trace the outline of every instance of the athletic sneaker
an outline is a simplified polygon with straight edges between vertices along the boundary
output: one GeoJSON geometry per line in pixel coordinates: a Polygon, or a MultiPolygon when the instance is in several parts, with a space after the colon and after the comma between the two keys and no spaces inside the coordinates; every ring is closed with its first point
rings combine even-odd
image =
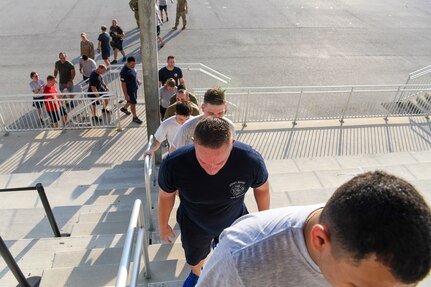
{"type": "Polygon", "coordinates": [[[200,277],[196,275],[192,272],[190,272],[190,273],[185,281],[183,285],[183,287],[194,287],[197,283],[199,278],[200,277]]]}
{"type": "Polygon", "coordinates": [[[130,112],[126,109],[123,107],[119,109],[121,110],[120,111],[126,114],[126,115],[130,115],[132,113],[130,112]]]}
{"type": "Polygon", "coordinates": [[[122,58],[122,62],[125,62],[126,61],[126,57],[125,56],[122,58]]]}
{"type": "Polygon", "coordinates": [[[135,119],[134,117],[132,121],[138,124],[142,124],[143,123],[139,118],[135,117],[135,119]]]}
{"type": "Polygon", "coordinates": [[[94,118],[92,118],[95,123],[101,122],[102,121],[99,117],[95,116],[92,117],[94,118]]]}
{"type": "Polygon", "coordinates": [[[103,114],[104,113],[111,114],[112,112],[111,111],[106,109],[103,109],[101,110],[103,114]]]}
{"type": "Polygon", "coordinates": [[[113,64],[117,64],[117,60],[114,60],[110,63],[113,64]]]}

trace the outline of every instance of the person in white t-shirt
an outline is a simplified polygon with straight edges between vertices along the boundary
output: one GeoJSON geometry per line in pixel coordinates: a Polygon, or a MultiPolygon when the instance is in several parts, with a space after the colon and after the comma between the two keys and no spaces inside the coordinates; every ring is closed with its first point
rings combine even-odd
{"type": "Polygon", "coordinates": [[[338,287],[345,286],[402,287],[414,286],[429,274],[431,266],[431,211],[425,200],[411,184],[404,180],[381,171],[375,171],[358,175],[339,187],[325,205],[293,206],[256,213],[243,216],[222,232],[219,243],[200,276],[197,283],[197,287],[210,287],[233,286],[237,287],[270,286],[338,287]]]}
{"type": "Polygon", "coordinates": [[[191,112],[191,106],[189,102],[181,102],[176,105],[176,110],[175,115],[163,121],[159,127],[154,135],[155,139],[149,151],[145,151],[145,155],[150,155],[159,149],[162,142],[167,140],[171,147],[174,137],[182,125],[190,118],[191,112]]]}
{"type": "Polygon", "coordinates": [[[192,138],[196,127],[199,122],[200,121],[208,117],[213,117],[222,118],[228,122],[230,126],[232,131],[232,136],[234,140],[236,137],[235,129],[233,124],[230,120],[225,117],[226,107],[226,98],[223,90],[216,88],[207,90],[205,94],[203,103],[201,107],[203,114],[197,116],[192,119],[188,120],[179,130],[177,134],[174,139],[173,144],[171,147],[171,152],[174,150],[186,145],[193,143],[192,138]]]}
{"type": "Polygon", "coordinates": [[[38,73],[36,72],[31,72],[30,75],[32,81],[30,81],[29,85],[32,92],[36,96],[33,96],[33,105],[37,110],[37,114],[38,112],[39,119],[42,125],[44,124],[42,112],[43,112],[42,109],[44,105],[44,98],[43,93],[45,85],[44,81],[40,79],[38,73]]]}

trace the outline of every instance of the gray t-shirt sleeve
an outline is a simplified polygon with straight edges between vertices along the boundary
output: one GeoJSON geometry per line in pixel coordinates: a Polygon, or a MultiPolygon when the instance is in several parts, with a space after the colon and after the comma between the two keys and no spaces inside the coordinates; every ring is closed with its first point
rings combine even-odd
{"type": "Polygon", "coordinates": [[[245,287],[241,279],[238,274],[234,261],[230,253],[225,248],[219,252],[213,254],[210,261],[205,265],[202,273],[198,281],[197,287],[217,287],[226,286],[245,287]]]}

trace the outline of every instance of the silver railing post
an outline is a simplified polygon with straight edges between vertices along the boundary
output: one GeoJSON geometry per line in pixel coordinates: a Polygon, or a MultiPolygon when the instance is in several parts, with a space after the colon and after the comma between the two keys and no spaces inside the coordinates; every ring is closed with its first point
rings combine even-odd
{"type": "MultiPolygon", "coordinates": [[[[145,155],[144,160],[144,173],[145,185],[147,204],[148,213],[149,227],[149,231],[154,231],[154,226],[152,214],[153,207],[151,193],[151,175],[154,173],[153,168],[152,161],[154,156],[154,152],[150,155],[145,155]]],[[[152,134],[149,138],[148,143],[146,150],[146,152],[149,151],[154,140],[154,136],[152,134]]]]}
{"type": "Polygon", "coordinates": [[[303,93],[303,88],[301,88],[299,97],[297,105],[297,107],[294,118],[292,123],[294,126],[297,125],[297,118],[299,111],[300,106],[303,93]]]}
{"type": "Polygon", "coordinates": [[[133,266],[130,278],[130,286],[136,287],[139,274],[141,257],[143,254],[144,260],[144,275],[147,279],[151,278],[151,274],[148,250],[148,240],[145,228],[145,221],[142,202],[136,198],[133,208],[129,223],[124,245],[121,259],[117,275],[116,287],[126,287],[129,272],[129,268],[132,250],[134,249],[133,260],[133,266]]]}
{"type": "Polygon", "coordinates": [[[353,94],[354,88],[352,87],[346,104],[344,109],[343,110],[342,115],[339,121],[341,122],[339,123],[344,123],[344,119],[348,108],[349,106],[350,101],[353,94]]]}
{"type": "MultiPolygon", "coordinates": [[[[396,92],[394,97],[392,103],[389,105],[390,109],[388,109],[388,113],[386,115],[383,119],[387,122],[389,120],[388,117],[390,113],[391,115],[391,110],[395,109],[395,105],[398,97],[399,97],[401,86],[398,86],[397,92],[396,92]]],[[[405,90],[405,85],[404,88],[405,90]]]]}

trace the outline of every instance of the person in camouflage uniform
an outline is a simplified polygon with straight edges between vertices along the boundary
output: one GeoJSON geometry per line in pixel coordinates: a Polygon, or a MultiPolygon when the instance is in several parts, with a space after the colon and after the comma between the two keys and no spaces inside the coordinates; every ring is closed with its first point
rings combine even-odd
{"type": "Polygon", "coordinates": [[[134,11],[134,15],[136,20],[137,26],[139,27],[138,8],[138,0],[130,0],[129,5],[131,10],[134,11]]]}

